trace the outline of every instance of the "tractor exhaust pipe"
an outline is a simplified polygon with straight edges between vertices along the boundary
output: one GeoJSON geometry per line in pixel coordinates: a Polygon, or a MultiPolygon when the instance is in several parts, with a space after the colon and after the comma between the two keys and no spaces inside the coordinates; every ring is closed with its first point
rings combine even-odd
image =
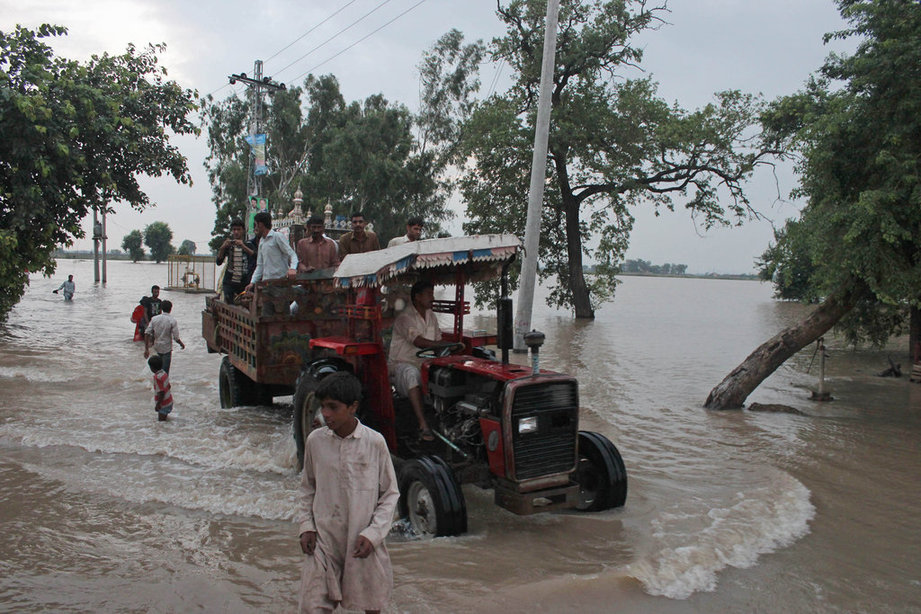
{"type": "Polygon", "coordinates": [[[539,374],[539,351],[545,340],[545,335],[539,331],[534,330],[524,335],[524,342],[531,349],[532,365],[532,375],[535,376],[539,374]]]}

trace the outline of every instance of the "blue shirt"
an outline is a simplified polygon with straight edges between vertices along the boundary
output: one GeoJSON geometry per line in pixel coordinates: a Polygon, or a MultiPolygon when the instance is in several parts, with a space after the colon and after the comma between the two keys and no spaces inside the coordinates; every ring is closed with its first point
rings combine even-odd
{"type": "Polygon", "coordinates": [[[298,260],[296,253],[291,247],[287,238],[277,231],[270,230],[266,236],[259,241],[256,266],[251,279],[253,283],[264,280],[284,278],[288,270],[297,268],[298,260]]]}

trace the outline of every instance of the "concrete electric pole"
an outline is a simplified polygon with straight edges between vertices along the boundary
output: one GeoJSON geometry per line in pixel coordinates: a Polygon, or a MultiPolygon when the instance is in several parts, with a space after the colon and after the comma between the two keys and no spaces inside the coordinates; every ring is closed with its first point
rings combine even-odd
{"type": "Polygon", "coordinates": [[[537,267],[541,211],[543,199],[547,158],[551,103],[551,93],[555,63],[555,52],[558,24],[559,0],[548,0],[545,28],[545,35],[537,117],[536,121],[525,235],[525,253],[522,263],[518,301],[515,323],[514,352],[527,352],[524,336],[531,328],[531,319],[537,267]]]}
{"type": "MultiPolygon", "coordinates": [[[[230,75],[228,79],[231,86],[238,81],[248,84],[251,107],[251,123],[250,127],[251,147],[255,148],[256,135],[262,134],[263,92],[272,92],[286,89],[286,85],[277,83],[269,77],[263,77],[263,64],[262,60],[256,60],[254,66],[254,77],[250,78],[244,73],[230,75]]],[[[249,195],[257,200],[261,197],[262,173],[257,173],[254,163],[255,152],[250,157],[247,185],[247,191],[249,195]]]]}

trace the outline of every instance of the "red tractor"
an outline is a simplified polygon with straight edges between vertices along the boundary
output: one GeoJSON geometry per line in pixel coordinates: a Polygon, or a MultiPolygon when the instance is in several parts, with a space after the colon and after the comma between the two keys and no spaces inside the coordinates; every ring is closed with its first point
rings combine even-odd
{"type": "MultiPolygon", "coordinates": [[[[300,372],[294,388],[294,433],[300,463],[306,437],[322,420],[312,393],[322,376],[345,369],[359,376],[366,392],[360,419],[385,436],[395,460],[401,493],[401,511],[415,533],[422,535],[457,535],[467,530],[466,506],[461,484],[469,483],[494,490],[496,504],[520,515],[561,508],[597,511],[625,505],[627,482],[625,466],[617,448],[602,434],[579,430],[579,392],[576,378],[539,368],[537,357],[544,336],[536,332],[526,336],[533,355],[531,367],[509,364],[508,353],[512,346],[511,299],[507,297],[507,272],[521,245],[514,235],[485,235],[416,241],[374,252],[348,255],[330,279],[300,282],[302,287],[320,284],[327,296],[337,296],[329,310],[335,321],[314,321],[302,335],[310,351],[300,350],[300,372]],[[425,350],[422,376],[427,418],[436,436],[435,442],[419,442],[417,424],[407,399],[394,395],[388,375],[386,347],[395,304],[410,302],[404,290],[418,279],[453,288],[453,299],[435,301],[434,311],[453,317],[453,328],[443,331],[443,340],[454,343],[438,351],[425,350]],[[497,334],[465,329],[464,319],[471,309],[464,297],[468,283],[499,278],[497,334]],[[499,358],[487,346],[498,346],[499,358]]],[[[326,311],[314,309],[312,315],[325,317],[326,311]]]]}

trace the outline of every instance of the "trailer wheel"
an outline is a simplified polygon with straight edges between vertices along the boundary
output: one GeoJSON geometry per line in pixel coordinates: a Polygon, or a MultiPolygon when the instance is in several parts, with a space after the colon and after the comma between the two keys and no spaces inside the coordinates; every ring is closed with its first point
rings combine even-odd
{"type": "Polygon", "coordinates": [[[228,357],[224,356],[221,363],[219,374],[219,391],[221,407],[226,408],[237,407],[252,404],[252,390],[253,382],[244,374],[232,365],[228,357]]]}
{"type": "Polygon", "coordinates": [[[318,383],[317,379],[305,371],[299,375],[295,387],[295,393],[293,399],[293,432],[297,450],[297,467],[299,472],[303,467],[304,453],[306,439],[312,430],[322,424],[322,417],[319,410],[320,404],[315,398],[314,393],[318,383]]]}
{"type": "Polygon", "coordinates": [[[467,519],[466,506],[463,493],[448,465],[438,456],[424,456],[406,462],[401,469],[399,480],[401,515],[406,518],[415,533],[423,537],[448,536],[457,535],[467,531],[467,519]]]}
{"type": "Polygon", "coordinates": [[[579,501],[575,508],[582,511],[600,511],[625,505],[627,491],[627,477],[625,465],[620,454],[614,444],[601,434],[580,430],[578,438],[579,457],[574,479],[580,485],[579,501]]]}

